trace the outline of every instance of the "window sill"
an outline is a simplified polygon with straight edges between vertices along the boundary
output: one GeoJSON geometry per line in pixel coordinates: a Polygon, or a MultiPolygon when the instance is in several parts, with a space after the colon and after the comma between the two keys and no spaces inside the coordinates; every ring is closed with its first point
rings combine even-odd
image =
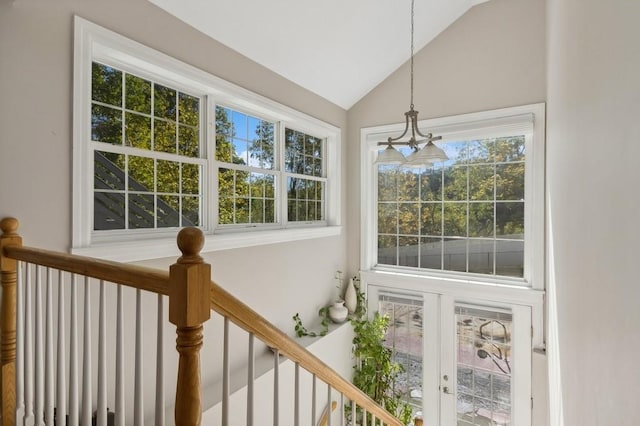
{"type": "MultiPolygon", "coordinates": [[[[311,227],[219,234],[206,234],[202,253],[231,249],[281,243],[293,241],[336,236],[340,235],[342,231],[342,226],[327,226],[323,227],[311,227]]],[[[130,262],[169,257],[178,257],[180,254],[176,244],[175,235],[170,238],[160,238],[141,240],[112,242],[96,244],[89,247],[75,247],[70,250],[72,254],[88,256],[105,260],[125,262],[130,262]]]]}

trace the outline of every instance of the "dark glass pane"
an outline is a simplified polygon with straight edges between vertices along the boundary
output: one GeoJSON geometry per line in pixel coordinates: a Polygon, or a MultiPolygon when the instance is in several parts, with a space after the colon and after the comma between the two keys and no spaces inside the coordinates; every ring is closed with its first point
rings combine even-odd
{"type": "Polygon", "coordinates": [[[193,158],[197,158],[199,155],[199,132],[197,128],[187,127],[189,126],[180,125],[178,129],[178,150],[179,155],[181,155],[193,158]]]}
{"type": "Polygon", "coordinates": [[[265,209],[265,218],[264,222],[267,223],[274,223],[275,221],[275,200],[271,199],[268,199],[264,201],[265,209]]]}
{"type": "Polygon", "coordinates": [[[421,234],[424,235],[438,236],[442,235],[442,203],[422,203],[421,208],[421,234]]]}
{"type": "Polygon", "coordinates": [[[147,117],[138,114],[126,112],[125,115],[125,145],[137,148],[149,150],[151,149],[151,119],[147,117]]]}
{"type": "Polygon", "coordinates": [[[235,198],[235,223],[239,223],[243,224],[245,223],[249,223],[249,217],[250,213],[249,204],[249,198],[235,198]]]}
{"type": "Polygon", "coordinates": [[[420,238],[420,267],[422,268],[435,269],[440,270],[442,266],[442,238],[420,238]]]}
{"type": "Polygon", "coordinates": [[[216,134],[216,160],[229,163],[233,163],[233,153],[232,155],[233,148],[230,137],[220,134],[216,134]]]}
{"type": "Polygon", "coordinates": [[[507,203],[496,203],[496,238],[524,239],[524,202],[511,202],[507,203]]]}
{"type": "Polygon", "coordinates": [[[399,224],[399,234],[418,235],[419,231],[420,216],[419,215],[419,204],[415,203],[400,203],[399,206],[398,220],[399,224]]]}
{"type": "Polygon", "coordinates": [[[486,274],[493,274],[494,265],[494,240],[477,240],[469,240],[469,259],[468,272],[486,274]]]}
{"type": "Polygon", "coordinates": [[[251,198],[250,223],[264,223],[264,203],[262,199],[258,198],[251,198]]]}
{"type": "Polygon", "coordinates": [[[494,203],[469,203],[469,237],[493,237],[494,233],[494,203]]]}
{"type": "Polygon", "coordinates": [[[498,240],[496,243],[496,274],[498,275],[518,277],[523,277],[524,257],[524,241],[502,241],[498,240]]]}
{"type": "Polygon", "coordinates": [[[232,224],[234,216],[234,210],[233,199],[229,197],[219,197],[219,205],[218,222],[221,224],[232,224]]]}
{"type": "Polygon", "coordinates": [[[318,158],[314,158],[313,163],[313,171],[312,175],[314,176],[321,177],[323,176],[323,162],[322,160],[318,158]]]}
{"type": "Polygon", "coordinates": [[[125,79],[126,83],[125,102],[125,108],[131,110],[147,114],[151,114],[151,82],[130,74],[126,74],[125,79]]]}
{"type": "Polygon", "coordinates": [[[199,194],[200,181],[199,177],[200,173],[200,166],[195,164],[188,164],[182,163],[182,188],[181,192],[184,194],[199,194]]]}
{"type": "Polygon", "coordinates": [[[494,152],[495,140],[493,139],[487,139],[483,140],[469,141],[468,144],[468,163],[491,163],[494,161],[493,150],[494,152]]]}
{"type": "Polygon", "coordinates": [[[235,182],[235,193],[236,197],[249,197],[250,177],[250,173],[243,171],[236,171],[235,182]]]}
{"type": "Polygon", "coordinates": [[[397,168],[391,168],[388,166],[379,165],[378,168],[378,201],[397,201],[397,177],[398,175],[397,168]]]}
{"type": "Polygon", "coordinates": [[[141,194],[130,194],[128,206],[129,207],[128,222],[130,229],[143,228],[154,228],[155,225],[154,220],[154,199],[153,195],[141,194]]]}
{"type": "Polygon", "coordinates": [[[154,192],[154,159],[134,156],[129,156],[128,169],[129,173],[128,182],[128,189],[132,191],[154,192]]]}
{"type": "Polygon", "coordinates": [[[199,216],[200,216],[200,197],[182,197],[182,226],[199,226],[200,222],[199,216]]]}
{"type": "Polygon", "coordinates": [[[445,238],[443,244],[443,270],[466,272],[466,261],[467,257],[466,252],[467,240],[463,239],[449,239],[445,238]]]}
{"type": "Polygon", "coordinates": [[[478,165],[468,167],[469,179],[469,196],[470,200],[485,200],[489,201],[494,199],[494,165],[478,165]]]}
{"type": "Polygon", "coordinates": [[[503,162],[524,161],[525,157],[525,136],[512,136],[514,137],[500,138],[497,139],[495,149],[496,153],[495,156],[496,162],[503,162]]]}
{"type": "Polygon", "coordinates": [[[154,115],[157,117],[164,118],[176,122],[176,90],[158,84],[154,84],[154,115]]]}
{"type": "Polygon", "coordinates": [[[312,221],[319,220],[317,216],[318,211],[317,206],[319,203],[311,201],[310,200],[307,204],[308,221],[312,221]]]}
{"type": "Polygon", "coordinates": [[[123,193],[110,193],[94,191],[94,230],[104,230],[125,229],[125,197],[123,193]]]}
{"type": "Polygon", "coordinates": [[[524,200],[524,179],[525,167],[524,163],[514,163],[510,164],[500,164],[496,166],[496,200],[512,200],[519,201],[524,200]]]}
{"type": "Polygon", "coordinates": [[[428,168],[420,174],[421,196],[421,200],[426,201],[442,201],[442,169],[428,168]]]}
{"type": "Polygon", "coordinates": [[[298,220],[297,215],[297,201],[289,199],[287,206],[288,221],[296,221],[298,220]]]}
{"type": "Polygon", "coordinates": [[[265,196],[264,192],[265,190],[265,175],[256,173],[251,173],[251,182],[250,193],[252,197],[259,197],[261,198],[265,196]]]}
{"type": "Polygon", "coordinates": [[[304,157],[300,155],[304,150],[304,134],[289,129],[285,129],[285,170],[286,172],[303,174],[304,170],[304,157]]]}
{"type": "Polygon", "coordinates": [[[94,151],[94,189],[102,189],[125,190],[125,155],[107,152],[94,151]]]}
{"type": "Polygon", "coordinates": [[[157,210],[158,226],[159,228],[166,227],[176,227],[180,226],[180,197],[178,196],[161,195],[157,197],[157,210]]]}
{"type": "Polygon", "coordinates": [[[179,193],[179,180],[180,170],[179,163],[171,161],[159,160],[157,162],[157,192],[164,193],[179,193]]]}
{"type": "Polygon", "coordinates": [[[176,153],[176,127],[175,123],[154,119],[154,150],[157,151],[171,153],[176,153]]]}
{"type": "Polygon", "coordinates": [[[122,72],[111,67],[93,62],[92,67],[92,100],[120,107],[122,104],[122,72]]]}
{"type": "Polygon", "coordinates": [[[444,170],[444,199],[450,201],[462,201],[467,200],[467,166],[461,166],[459,167],[446,167],[444,170]]]}
{"type": "Polygon", "coordinates": [[[397,231],[397,214],[398,216],[397,207],[397,203],[378,203],[378,233],[383,234],[395,234],[397,231]]]}
{"type": "Polygon", "coordinates": [[[275,197],[274,193],[275,189],[275,179],[273,175],[265,175],[265,197],[269,198],[273,198],[275,197]]]}
{"type": "Polygon", "coordinates": [[[298,201],[297,204],[297,220],[300,221],[308,221],[307,202],[305,201],[298,201]]]}
{"type": "Polygon", "coordinates": [[[220,168],[218,174],[218,193],[220,197],[231,197],[234,193],[234,184],[235,180],[234,175],[234,171],[229,169],[220,168]]]}
{"type": "Polygon", "coordinates": [[[118,145],[122,145],[122,112],[123,111],[103,106],[92,104],[92,133],[92,140],[102,142],[118,145]]]}
{"type": "Polygon", "coordinates": [[[418,237],[402,237],[402,236],[398,238],[398,265],[400,266],[419,267],[419,247],[418,243],[419,239],[418,237]]]}
{"type": "Polygon", "coordinates": [[[466,203],[444,203],[444,226],[443,235],[448,236],[460,236],[467,237],[467,207],[466,203]]]}
{"type": "Polygon", "coordinates": [[[394,236],[378,236],[378,264],[397,265],[397,238],[394,236]]]}
{"type": "Polygon", "coordinates": [[[179,122],[185,124],[196,127],[199,125],[199,98],[195,97],[183,93],[179,93],[179,122]]]}

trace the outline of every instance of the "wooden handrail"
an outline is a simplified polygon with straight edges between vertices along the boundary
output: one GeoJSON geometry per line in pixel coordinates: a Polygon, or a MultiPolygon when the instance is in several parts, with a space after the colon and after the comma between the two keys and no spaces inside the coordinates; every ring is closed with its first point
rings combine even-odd
{"type": "Polygon", "coordinates": [[[326,364],[245,304],[215,283],[211,281],[210,300],[212,309],[224,316],[241,328],[255,336],[268,346],[278,350],[281,355],[285,356],[340,392],[380,420],[389,425],[398,426],[403,426],[402,422],[383,408],[349,381],[341,376],[326,364]]]}
{"type": "Polygon", "coordinates": [[[6,246],[3,250],[3,255],[10,259],[27,262],[114,283],[163,295],[169,295],[169,273],[165,271],[139,266],[102,260],[81,256],[62,253],[41,249],[23,246],[6,246]]]}

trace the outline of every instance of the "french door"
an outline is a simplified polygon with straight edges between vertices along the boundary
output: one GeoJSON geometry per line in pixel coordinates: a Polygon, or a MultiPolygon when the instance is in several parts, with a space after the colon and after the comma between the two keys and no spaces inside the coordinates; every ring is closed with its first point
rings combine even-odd
{"type": "Polygon", "coordinates": [[[395,385],[417,412],[421,410],[425,426],[457,426],[527,426],[531,424],[531,310],[529,306],[495,304],[479,300],[470,300],[448,294],[424,293],[406,293],[369,285],[370,309],[389,315],[391,319],[385,342],[394,352],[394,358],[403,365],[404,371],[395,385]]]}

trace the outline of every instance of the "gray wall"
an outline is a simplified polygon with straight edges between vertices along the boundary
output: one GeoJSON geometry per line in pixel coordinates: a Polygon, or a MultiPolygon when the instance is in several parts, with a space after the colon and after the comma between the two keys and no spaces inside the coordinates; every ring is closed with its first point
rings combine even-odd
{"type": "MultiPolygon", "coordinates": [[[[21,221],[21,232],[27,245],[67,251],[71,244],[73,20],[75,14],[236,84],[339,127],[346,136],[346,111],[288,81],[195,30],[145,0],[41,0],[19,0],[14,2],[0,1],[0,217],[15,216],[21,221]]],[[[335,237],[210,253],[205,257],[213,266],[213,279],[285,331],[293,333],[292,315],[299,311],[305,323],[317,318],[317,310],[335,296],[333,276],[336,269],[346,270],[346,235],[335,237]]],[[[203,381],[207,384],[216,381],[210,360],[205,360],[203,381]]],[[[165,350],[174,352],[174,332],[168,330],[165,350]]],[[[166,268],[175,259],[159,259],[145,264],[166,268]]],[[[168,377],[169,399],[173,399],[172,378],[168,377]]],[[[148,308],[149,317],[155,318],[155,308],[148,308]]],[[[146,398],[153,398],[153,390],[147,390],[146,398]]],[[[153,404],[146,402],[147,410],[153,410],[153,404]]],[[[151,319],[144,325],[153,326],[151,319]]]]}
{"type": "Polygon", "coordinates": [[[547,148],[549,239],[550,370],[553,378],[561,377],[561,386],[554,386],[550,397],[552,425],[638,425],[636,408],[640,379],[640,331],[640,290],[635,255],[640,237],[638,196],[640,144],[640,28],[637,21],[640,16],[640,2],[625,0],[548,0],[548,131],[547,148]]]}

